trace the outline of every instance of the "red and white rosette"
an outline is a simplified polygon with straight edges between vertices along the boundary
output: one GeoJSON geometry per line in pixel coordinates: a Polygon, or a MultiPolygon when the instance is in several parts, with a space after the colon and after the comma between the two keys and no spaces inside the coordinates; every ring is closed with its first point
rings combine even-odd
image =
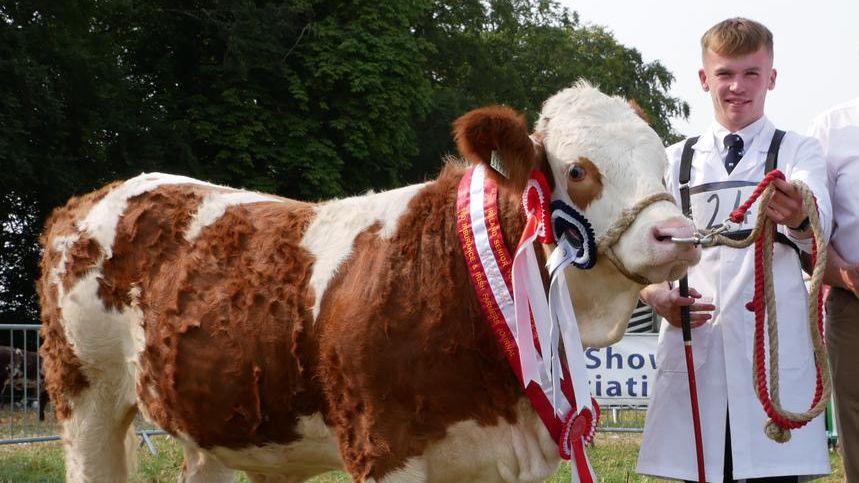
{"type": "MultiPolygon", "coordinates": [[[[522,205],[527,218],[526,224],[517,247],[512,270],[513,298],[514,302],[516,327],[514,333],[520,352],[523,377],[526,385],[532,381],[540,383],[542,379],[541,370],[551,372],[551,368],[543,368],[544,361],[552,361],[556,359],[553,346],[548,343],[548,324],[550,314],[543,282],[534,246],[535,241],[546,243],[555,242],[551,226],[551,213],[549,208],[551,199],[551,191],[543,174],[536,170],[532,172],[522,196],[522,205]],[[533,327],[537,330],[542,353],[538,354],[532,324],[533,313],[533,327]]],[[[553,406],[557,404],[558,395],[556,391],[553,395],[553,406]]]]}
{"type": "MultiPolygon", "coordinates": [[[[550,203],[551,205],[551,188],[544,174],[538,170],[533,170],[531,173],[522,196],[522,203],[524,212],[529,220],[533,217],[537,223],[536,231],[537,235],[536,240],[544,244],[548,244],[555,243],[555,237],[552,229],[550,203]]],[[[523,235],[522,240],[526,237],[523,235]]]]}
{"type": "Polygon", "coordinates": [[[572,482],[591,482],[596,481],[595,474],[586,454],[585,445],[593,441],[600,416],[600,408],[594,399],[591,408],[585,408],[580,411],[571,411],[564,420],[563,429],[559,444],[560,453],[562,458],[570,460],[575,470],[571,472],[572,482]]]}

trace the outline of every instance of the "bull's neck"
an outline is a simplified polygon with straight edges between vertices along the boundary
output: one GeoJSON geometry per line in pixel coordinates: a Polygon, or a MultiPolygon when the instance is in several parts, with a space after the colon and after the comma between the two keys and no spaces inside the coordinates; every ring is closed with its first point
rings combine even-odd
{"type": "Polygon", "coordinates": [[[599,347],[609,345],[619,340],[623,335],[639,297],[639,292],[642,287],[621,274],[611,262],[604,257],[599,257],[596,265],[589,270],[567,269],[567,283],[571,287],[573,302],[584,346],[599,347]]]}

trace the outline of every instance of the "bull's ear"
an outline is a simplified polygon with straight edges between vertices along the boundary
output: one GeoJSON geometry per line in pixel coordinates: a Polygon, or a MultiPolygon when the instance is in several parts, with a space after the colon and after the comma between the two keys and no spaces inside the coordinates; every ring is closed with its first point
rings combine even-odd
{"type": "Polygon", "coordinates": [[[633,99],[629,99],[627,102],[637,115],[649,125],[651,125],[651,119],[638,102],[633,99]]]}
{"type": "Polygon", "coordinates": [[[534,144],[529,136],[525,117],[511,108],[504,106],[490,106],[470,111],[456,120],[453,125],[453,133],[460,154],[473,163],[482,162],[492,167],[503,176],[497,176],[501,182],[510,183],[515,189],[523,189],[532,169],[537,167],[537,155],[534,144]],[[493,150],[495,155],[493,160],[493,150]]]}
{"type": "Polygon", "coordinates": [[[533,146],[535,158],[535,169],[542,171],[552,190],[555,188],[554,176],[551,170],[546,153],[544,143],[544,139],[545,135],[542,133],[534,133],[530,135],[530,137],[533,146]]]}

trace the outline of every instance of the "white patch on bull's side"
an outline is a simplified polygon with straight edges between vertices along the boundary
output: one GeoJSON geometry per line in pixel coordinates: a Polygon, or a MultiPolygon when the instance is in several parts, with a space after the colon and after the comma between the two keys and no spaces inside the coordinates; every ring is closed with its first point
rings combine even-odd
{"type": "Polygon", "coordinates": [[[193,241],[200,233],[203,229],[218,220],[224,213],[229,206],[252,203],[263,202],[284,202],[284,199],[255,192],[239,191],[226,193],[216,192],[207,194],[194,216],[184,237],[189,242],[193,241]]]}
{"type": "Polygon", "coordinates": [[[121,379],[129,375],[133,384],[136,367],[139,352],[142,348],[142,312],[137,304],[125,307],[120,311],[106,309],[98,294],[100,270],[93,270],[82,278],[58,301],[62,316],[62,324],[66,337],[83,365],[84,375],[89,368],[97,371],[97,379],[103,379],[109,370],[117,371],[116,378],[121,379]]]}
{"type": "Polygon", "coordinates": [[[457,481],[462,482],[493,481],[516,482],[542,482],[556,472],[559,463],[558,448],[527,399],[523,398],[516,404],[517,422],[512,425],[502,420],[493,426],[480,425],[475,421],[464,421],[447,428],[445,438],[429,445],[423,455],[409,459],[405,467],[382,478],[382,482],[416,481],[437,482],[457,481]]]}
{"type": "Polygon", "coordinates": [[[68,250],[79,240],[79,234],[76,233],[72,235],[57,237],[53,240],[52,248],[60,253],[60,259],[55,267],[52,267],[49,280],[50,284],[57,287],[58,295],[58,299],[62,298],[64,291],[61,281],[62,276],[66,274],[66,265],[68,257],[68,250]]]}
{"type": "Polygon", "coordinates": [[[229,467],[238,470],[287,476],[289,480],[300,481],[321,473],[342,468],[343,466],[338,449],[338,445],[332,430],[325,425],[320,413],[298,418],[296,430],[300,437],[297,441],[285,445],[275,444],[238,449],[215,447],[210,450],[204,450],[215,456],[220,462],[229,467]]]}
{"type": "Polygon", "coordinates": [[[152,190],[161,186],[179,184],[191,184],[216,188],[220,190],[234,191],[233,189],[208,183],[187,177],[160,173],[149,173],[140,175],[127,181],[109,192],[94,206],[83,220],[78,223],[78,228],[97,241],[102,248],[106,258],[112,257],[112,248],[115,238],[118,221],[125,210],[129,199],[152,190]]]}
{"type": "Polygon", "coordinates": [[[139,354],[145,349],[145,333],[143,325],[143,315],[140,306],[140,298],[142,294],[142,288],[135,284],[129,290],[129,310],[136,311],[137,313],[136,323],[130,322],[131,337],[133,349],[136,356],[133,362],[137,365],[137,369],[139,372],[139,354]]]}
{"type": "Polygon", "coordinates": [[[313,309],[314,319],[318,316],[323,295],[330,281],[335,275],[340,264],[348,258],[351,253],[354,240],[358,234],[377,222],[383,224],[379,235],[383,238],[388,238],[394,234],[399,218],[405,212],[410,200],[427,184],[418,184],[376,194],[372,194],[327,202],[315,207],[315,215],[302,240],[301,245],[313,254],[315,261],[310,281],[310,285],[316,295],[313,309]]]}

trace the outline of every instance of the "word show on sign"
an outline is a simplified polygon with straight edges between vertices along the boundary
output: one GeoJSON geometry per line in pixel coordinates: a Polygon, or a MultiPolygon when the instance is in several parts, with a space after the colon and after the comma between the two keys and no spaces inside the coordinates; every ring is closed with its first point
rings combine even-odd
{"type": "Polygon", "coordinates": [[[639,405],[646,404],[651,393],[650,382],[654,380],[656,371],[656,334],[629,336],[615,345],[600,349],[590,348],[585,351],[586,363],[591,392],[594,397],[603,404],[630,404],[639,405]]]}

